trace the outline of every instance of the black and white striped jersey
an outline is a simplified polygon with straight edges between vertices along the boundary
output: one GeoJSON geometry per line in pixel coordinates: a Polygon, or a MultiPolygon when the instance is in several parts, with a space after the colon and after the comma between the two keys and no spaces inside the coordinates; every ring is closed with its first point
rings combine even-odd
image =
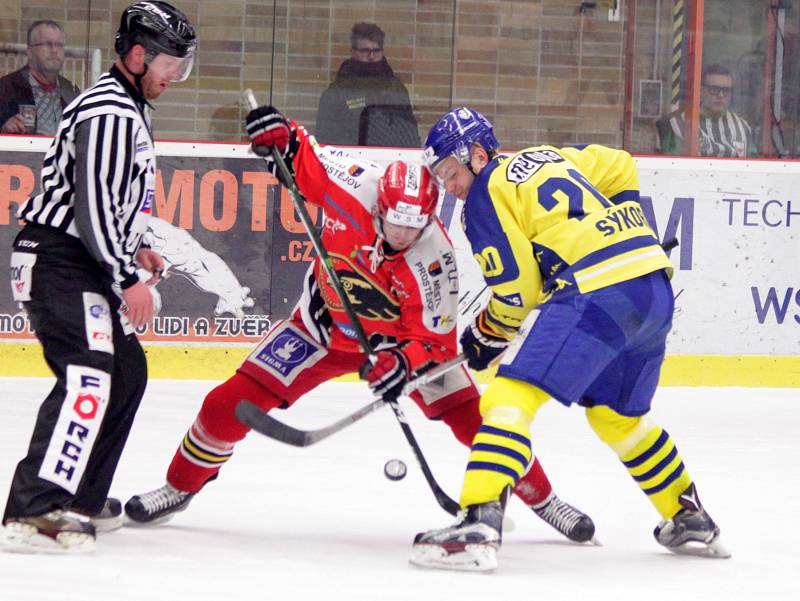
{"type": "Polygon", "coordinates": [[[80,239],[92,255],[124,290],[138,281],[134,259],[146,229],[154,198],[156,166],[148,102],[115,66],[109,71],[65,108],[62,120],[52,144],[45,156],[41,176],[41,192],[31,197],[18,211],[18,216],[26,222],[50,227],[80,239]]]}
{"type": "MultiPolygon", "coordinates": [[[[753,155],[753,149],[752,130],[747,121],[732,111],[728,110],[716,116],[701,114],[699,122],[699,152],[700,156],[745,158],[753,155]]],[[[675,136],[681,145],[684,137],[683,130],[685,126],[685,113],[681,112],[672,116],[670,120],[670,125],[675,136]]]]}

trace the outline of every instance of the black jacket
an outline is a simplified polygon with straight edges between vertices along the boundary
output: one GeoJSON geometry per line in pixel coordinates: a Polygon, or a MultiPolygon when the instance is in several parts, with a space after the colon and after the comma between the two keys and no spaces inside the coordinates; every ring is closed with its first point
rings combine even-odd
{"type": "Polygon", "coordinates": [[[350,59],[342,63],[334,81],[323,94],[320,101],[316,124],[316,137],[319,142],[332,144],[407,147],[420,148],[420,139],[408,92],[404,85],[396,76],[385,58],[380,63],[365,63],[350,59]]]}
{"type": "MultiPolygon", "coordinates": [[[[26,66],[1,78],[0,79],[0,125],[4,124],[11,117],[19,113],[19,104],[25,104],[34,105],[35,101],[33,91],[29,81],[29,70],[26,66]]],[[[80,91],[72,82],[59,75],[58,82],[62,103],[62,108],[66,107],[71,101],[79,95],[80,91]]]]}

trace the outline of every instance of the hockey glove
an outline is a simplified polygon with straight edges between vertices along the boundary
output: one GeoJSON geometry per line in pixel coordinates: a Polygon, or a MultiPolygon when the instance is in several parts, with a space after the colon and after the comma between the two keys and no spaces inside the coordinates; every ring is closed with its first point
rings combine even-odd
{"type": "Polygon", "coordinates": [[[269,171],[279,179],[285,186],[290,182],[284,182],[272,158],[271,149],[276,148],[283,158],[289,169],[293,173],[292,160],[297,150],[298,145],[296,135],[285,116],[273,106],[261,106],[249,112],[246,118],[246,129],[251,141],[251,147],[254,153],[265,158],[269,171]]]}
{"type": "Polygon", "coordinates": [[[476,318],[463,332],[460,339],[462,350],[467,359],[468,366],[478,372],[485,369],[508,347],[509,341],[491,334],[485,324],[485,319],[483,311],[476,318]]]}
{"type": "Polygon", "coordinates": [[[388,401],[397,399],[402,393],[404,386],[408,382],[410,375],[409,360],[402,351],[396,348],[377,352],[375,364],[365,363],[360,370],[361,377],[367,380],[370,388],[375,395],[388,401]]]}

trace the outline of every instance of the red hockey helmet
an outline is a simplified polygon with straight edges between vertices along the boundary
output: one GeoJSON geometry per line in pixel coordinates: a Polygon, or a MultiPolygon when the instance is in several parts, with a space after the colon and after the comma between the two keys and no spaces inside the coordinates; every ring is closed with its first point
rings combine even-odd
{"type": "Polygon", "coordinates": [[[439,190],[434,178],[425,166],[417,164],[410,164],[403,161],[395,161],[389,165],[379,182],[378,201],[377,205],[379,214],[383,221],[396,225],[421,229],[428,225],[432,219],[438,200],[439,190]]]}

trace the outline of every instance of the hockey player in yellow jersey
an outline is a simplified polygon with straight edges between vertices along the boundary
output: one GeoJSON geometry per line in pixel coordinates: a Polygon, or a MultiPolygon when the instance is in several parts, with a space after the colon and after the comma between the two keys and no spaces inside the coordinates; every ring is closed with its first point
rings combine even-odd
{"type": "Polygon", "coordinates": [[[655,392],[673,312],[672,266],[640,209],[636,164],[628,153],[597,145],[559,149],[548,146],[530,147],[511,156],[497,155],[498,143],[487,118],[466,106],[447,113],[432,127],[425,144],[425,160],[447,191],[465,200],[462,222],[473,252],[493,293],[488,304],[461,336],[461,345],[472,369],[483,370],[499,358],[497,373],[480,400],[482,423],[472,445],[460,499],[463,510],[453,526],[416,535],[411,562],[424,567],[471,570],[494,570],[502,535],[502,519],[507,495],[532,461],[530,426],[538,409],[552,397],[565,405],[580,404],[595,434],[612,449],[663,519],[653,532],[657,541],[672,552],[713,557],[729,557],[719,541],[719,529],[701,505],[693,482],[670,435],[647,416],[655,392]]]}

